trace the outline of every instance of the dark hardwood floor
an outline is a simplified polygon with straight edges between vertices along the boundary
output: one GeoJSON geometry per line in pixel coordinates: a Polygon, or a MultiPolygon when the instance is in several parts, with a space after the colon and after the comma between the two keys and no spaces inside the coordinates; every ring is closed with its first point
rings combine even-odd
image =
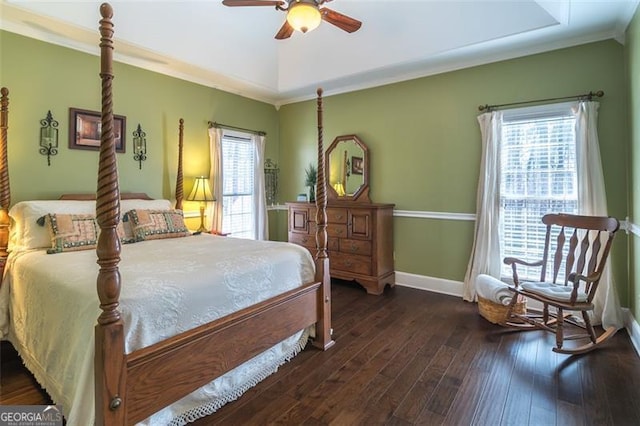
{"type": "MultiPolygon", "coordinates": [[[[274,374],[210,417],[197,421],[196,425],[247,425],[251,424],[316,425],[578,425],[640,425],[640,359],[636,354],[625,331],[621,330],[602,348],[586,355],[572,357],[551,352],[555,337],[542,331],[514,332],[489,323],[477,314],[477,306],[454,297],[405,288],[386,289],[383,296],[372,296],[356,285],[341,282],[333,284],[333,321],[335,346],[324,353],[309,347],[274,374]]],[[[48,398],[22,366],[14,353],[5,345],[2,352],[0,404],[46,404],[48,398]]]]}

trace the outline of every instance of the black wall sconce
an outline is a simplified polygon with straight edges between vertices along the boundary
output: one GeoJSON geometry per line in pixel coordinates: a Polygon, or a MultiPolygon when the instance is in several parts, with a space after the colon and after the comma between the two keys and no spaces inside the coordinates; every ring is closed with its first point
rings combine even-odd
{"type": "Polygon", "coordinates": [[[139,169],[142,169],[142,162],[147,159],[146,134],[141,128],[141,124],[138,124],[137,129],[133,133],[133,140],[134,160],[139,162],[139,169]]]}
{"type": "Polygon", "coordinates": [[[48,166],[51,166],[51,156],[57,155],[58,151],[58,122],[53,119],[50,109],[46,117],[40,121],[41,128],[40,129],[40,142],[39,140],[40,147],[39,151],[42,155],[46,155],[48,166]]]}
{"type": "Polygon", "coordinates": [[[278,165],[269,158],[267,158],[264,165],[265,183],[265,192],[267,205],[274,205],[276,204],[278,188],[278,178],[279,170],[278,165]]]}

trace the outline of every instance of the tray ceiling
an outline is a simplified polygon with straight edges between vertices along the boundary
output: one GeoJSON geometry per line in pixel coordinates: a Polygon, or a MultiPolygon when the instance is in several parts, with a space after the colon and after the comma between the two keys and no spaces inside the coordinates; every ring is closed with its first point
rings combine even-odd
{"type": "MultiPolygon", "coordinates": [[[[500,60],[611,38],[623,42],[624,32],[638,4],[638,0],[608,0],[601,1],[567,0],[542,1],[526,0],[448,0],[334,0],[324,6],[364,22],[360,31],[349,34],[325,22],[308,34],[295,33],[288,40],[275,40],[274,36],[285,19],[285,13],[270,7],[226,7],[218,0],[116,1],[111,2],[114,9],[116,60],[230,92],[278,105],[313,98],[317,87],[323,87],[327,95],[360,89],[500,60]]],[[[0,0],[0,28],[23,35],[98,55],[99,1],[40,1],[0,0]]]]}

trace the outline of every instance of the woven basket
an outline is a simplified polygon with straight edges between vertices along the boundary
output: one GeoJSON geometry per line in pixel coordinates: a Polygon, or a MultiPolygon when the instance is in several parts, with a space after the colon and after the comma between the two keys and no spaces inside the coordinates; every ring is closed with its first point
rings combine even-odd
{"type": "MultiPolygon", "coordinates": [[[[502,305],[478,296],[478,307],[480,315],[493,324],[502,324],[506,321],[506,317],[508,312],[509,306],[502,305]]],[[[520,300],[516,302],[512,312],[519,314],[526,314],[526,298],[519,296],[520,300]]]]}

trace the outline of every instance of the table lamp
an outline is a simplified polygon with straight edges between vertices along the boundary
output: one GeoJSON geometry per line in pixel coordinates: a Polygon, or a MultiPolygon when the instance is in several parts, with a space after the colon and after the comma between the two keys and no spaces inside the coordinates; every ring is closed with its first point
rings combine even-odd
{"type": "Polygon", "coordinates": [[[205,203],[209,201],[215,201],[210,188],[209,179],[203,176],[195,178],[194,186],[190,194],[187,198],[188,201],[200,201],[200,220],[201,218],[200,226],[196,232],[207,232],[207,231],[204,225],[204,217],[205,203]]]}

